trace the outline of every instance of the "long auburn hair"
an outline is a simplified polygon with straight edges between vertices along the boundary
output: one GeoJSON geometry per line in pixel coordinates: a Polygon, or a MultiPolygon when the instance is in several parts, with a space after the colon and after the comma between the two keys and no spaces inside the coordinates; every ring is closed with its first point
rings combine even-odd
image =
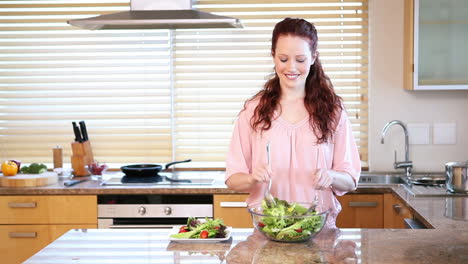
{"type": "MultiPolygon", "coordinates": [[[[318,38],[315,26],[303,19],[293,18],[285,18],[275,26],[272,35],[272,44],[271,53],[274,57],[278,37],[286,35],[297,36],[308,40],[310,49],[312,54],[316,53],[315,63],[311,65],[310,70],[305,83],[305,93],[304,104],[309,114],[309,123],[320,144],[330,140],[339,120],[339,115],[342,109],[342,99],[335,92],[332,84],[329,78],[324,72],[320,61],[318,57],[317,46],[318,38]]],[[[255,109],[250,121],[252,128],[257,131],[265,131],[270,129],[275,109],[279,106],[279,102],[281,94],[279,76],[275,73],[273,77],[266,82],[262,90],[244,103],[244,110],[247,103],[253,100],[259,99],[259,102],[255,109]]]]}

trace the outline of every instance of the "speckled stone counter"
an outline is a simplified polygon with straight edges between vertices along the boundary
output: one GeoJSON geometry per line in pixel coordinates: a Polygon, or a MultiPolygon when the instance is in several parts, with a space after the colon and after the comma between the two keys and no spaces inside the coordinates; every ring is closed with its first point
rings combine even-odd
{"type": "MultiPolygon", "coordinates": [[[[307,243],[287,244],[268,241],[252,229],[234,229],[232,239],[227,242],[208,244],[185,244],[170,242],[168,238],[170,230],[146,230],[138,229],[124,230],[104,229],[72,230],[30,258],[26,263],[393,263],[468,263],[468,196],[426,197],[414,197],[403,184],[384,184],[376,185],[362,184],[353,193],[373,194],[395,193],[412,212],[414,216],[430,229],[420,230],[392,229],[356,229],[324,230],[315,238],[307,243]],[[457,210],[461,218],[455,219],[452,214],[457,210]]],[[[224,194],[237,193],[225,188],[223,177],[215,176],[216,172],[197,172],[199,176],[215,178],[214,184],[208,185],[115,186],[101,186],[101,180],[90,180],[71,187],[63,187],[63,178],[56,184],[48,186],[32,188],[0,188],[0,195],[64,195],[135,194],[224,194]]]]}
{"type": "MultiPolygon", "coordinates": [[[[102,180],[93,180],[90,176],[88,181],[70,187],[66,187],[62,184],[69,178],[60,178],[56,184],[42,187],[16,188],[10,188],[0,187],[0,195],[88,195],[111,194],[234,194],[238,193],[228,189],[224,183],[223,171],[194,171],[190,172],[181,172],[182,178],[208,178],[215,179],[214,183],[210,185],[179,185],[141,186],[101,186],[102,180]]],[[[371,194],[394,193],[401,198],[404,205],[408,207],[416,218],[429,228],[444,229],[468,229],[468,195],[464,196],[430,197],[415,197],[410,194],[404,185],[400,184],[362,184],[352,193],[367,194],[371,194]],[[454,212],[461,216],[463,220],[453,218],[454,212]]]]}
{"type": "Polygon", "coordinates": [[[214,179],[214,183],[209,185],[184,185],[178,184],[156,185],[134,186],[106,186],[100,185],[109,178],[109,175],[104,176],[103,179],[97,179],[94,177],[80,177],[77,179],[87,179],[89,180],[69,187],[64,186],[64,182],[70,180],[69,178],[59,177],[58,183],[51,185],[38,187],[18,188],[10,188],[0,187],[0,195],[88,195],[111,194],[208,194],[237,193],[228,189],[224,183],[224,172],[220,171],[191,171],[189,172],[180,172],[180,179],[205,179],[207,178],[214,179]]]}
{"type": "Polygon", "coordinates": [[[468,230],[440,230],[434,229],[420,230],[344,229],[324,230],[316,237],[305,243],[281,243],[270,241],[252,229],[234,229],[230,240],[220,243],[177,243],[169,241],[170,229],[132,229],[122,230],[100,229],[86,229],[82,230],[71,230],[26,261],[27,264],[68,263],[117,263],[121,264],[130,263],[228,263],[232,264],[251,263],[285,264],[290,263],[396,263],[468,263],[468,230]]]}

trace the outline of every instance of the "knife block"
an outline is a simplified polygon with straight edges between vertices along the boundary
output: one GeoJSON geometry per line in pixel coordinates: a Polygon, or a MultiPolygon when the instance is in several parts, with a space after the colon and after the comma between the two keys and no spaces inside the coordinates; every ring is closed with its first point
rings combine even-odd
{"type": "Polygon", "coordinates": [[[79,142],[72,142],[71,145],[72,151],[71,162],[75,177],[76,176],[86,176],[90,175],[90,173],[85,166],[93,163],[94,159],[90,142],[89,140],[81,143],[79,142]]]}

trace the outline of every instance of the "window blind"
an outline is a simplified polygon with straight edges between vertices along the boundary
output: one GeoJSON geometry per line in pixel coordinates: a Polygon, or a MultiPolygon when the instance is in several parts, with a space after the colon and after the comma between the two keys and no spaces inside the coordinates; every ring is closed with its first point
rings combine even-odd
{"type": "Polygon", "coordinates": [[[325,70],[334,83],[337,93],[344,98],[363,161],[367,161],[367,132],[368,128],[367,101],[367,1],[312,0],[308,1],[222,0],[194,1],[194,9],[240,18],[245,27],[241,29],[153,30],[110,30],[90,31],[68,26],[67,20],[129,10],[129,0],[49,0],[25,1],[0,1],[0,156],[4,159],[18,159],[25,163],[37,162],[52,163],[52,148],[59,144],[64,150],[64,162],[71,155],[70,144],[73,140],[72,121],[86,120],[95,159],[114,165],[133,163],[160,163],[191,158],[193,162],[179,165],[190,167],[223,167],[234,121],[245,100],[261,88],[273,67],[270,52],[271,32],[275,23],[288,16],[304,18],[316,24],[319,34],[319,51],[325,70]]]}
{"type": "Polygon", "coordinates": [[[176,159],[191,158],[198,161],[206,161],[223,167],[235,118],[243,106],[244,101],[253,95],[261,88],[273,70],[273,62],[270,54],[271,44],[271,36],[274,25],[286,17],[301,17],[316,25],[319,37],[318,49],[325,71],[330,77],[338,94],[343,97],[345,106],[350,117],[363,162],[367,162],[367,135],[368,127],[367,100],[368,10],[367,1],[332,0],[287,1],[283,0],[200,0],[195,6],[200,10],[239,18],[244,25],[243,29],[176,30],[174,43],[175,109],[175,149],[176,159]]]}

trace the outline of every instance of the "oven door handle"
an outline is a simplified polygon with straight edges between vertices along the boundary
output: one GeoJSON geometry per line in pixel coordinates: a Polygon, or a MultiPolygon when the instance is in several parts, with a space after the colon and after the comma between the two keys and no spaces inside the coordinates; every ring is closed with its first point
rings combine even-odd
{"type": "Polygon", "coordinates": [[[118,229],[135,228],[172,228],[177,225],[111,225],[107,228],[114,229],[118,229]]]}

